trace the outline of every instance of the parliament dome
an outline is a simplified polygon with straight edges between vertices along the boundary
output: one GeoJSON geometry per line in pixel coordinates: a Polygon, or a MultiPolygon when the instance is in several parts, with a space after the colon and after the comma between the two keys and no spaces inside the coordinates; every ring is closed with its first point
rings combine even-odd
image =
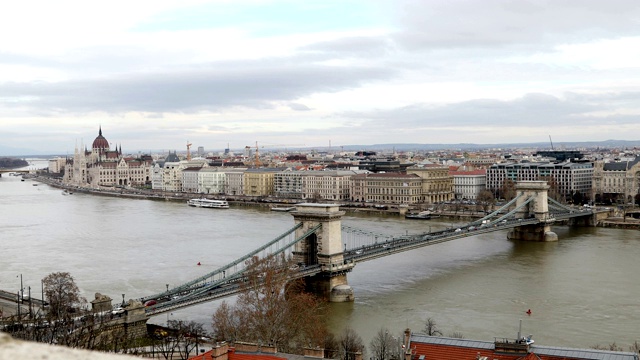
{"type": "Polygon", "coordinates": [[[99,130],[99,134],[94,140],[92,145],[92,149],[108,150],[109,148],[109,143],[106,138],[102,135],[101,126],[99,130]]]}

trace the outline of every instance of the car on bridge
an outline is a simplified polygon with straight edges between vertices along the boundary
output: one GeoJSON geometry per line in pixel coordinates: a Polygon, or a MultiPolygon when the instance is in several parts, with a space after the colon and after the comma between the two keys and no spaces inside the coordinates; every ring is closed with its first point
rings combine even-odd
{"type": "Polygon", "coordinates": [[[124,310],[122,307],[118,307],[114,309],[110,312],[114,315],[116,315],[121,314],[125,312],[125,308],[124,310]]]}

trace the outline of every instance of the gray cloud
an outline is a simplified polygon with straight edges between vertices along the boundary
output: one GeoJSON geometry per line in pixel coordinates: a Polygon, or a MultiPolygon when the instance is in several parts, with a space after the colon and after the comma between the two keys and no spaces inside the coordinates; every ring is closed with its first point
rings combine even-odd
{"type": "Polygon", "coordinates": [[[424,48],[457,48],[461,47],[482,48],[500,48],[505,46],[528,47],[532,44],[555,44],[576,41],[591,41],[599,39],[638,34],[638,20],[640,16],[640,3],[633,0],[621,0],[605,1],[595,0],[573,1],[566,0],[528,1],[491,0],[484,1],[466,0],[454,0],[445,2],[423,1],[405,1],[397,7],[397,22],[401,29],[396,35],[396,41],[407,49],[424,48]]]}
{"type": "Polygon", "coordinates": [[[290,109],[294,110],[295,111],[308,111],[313,110],[307,106],[303,104],[297,103],[289,103],[288,105],[290,109]]]}
{"type": "Polygon", "coordinates": [[[389,78],[393,75],[393,70],[377,67],[363,66],[337,67],[308,64],[284,64],[274,60],[240,64],[215,64],[168,73],[136,74],[103,79],[79,80],[55,83],[5,83],[0,86],[0,97],[13,101],[4,101],[5,106],[26,106],[38,111],[82,113],[92,111],[103,111],[113,113],[132,111],[163,112],[191,112],[220,109],[233,106],[243,106],[253,108],[270,108],[272,101],[291,101],[318,92],[333,92],[358,87],[368,82],[389,78]]]}
{"type": "Polygon", "coordinates": [[[304,46],[299,49],[302,53],[308,56],[316,56],[319,58],[359,58],[374,59],[380,57],[389,55],[395,46],[391,40],[385,36],[381,37],[363,37],[351,37],[341,38],[331,41],[318,42],[310,45],[304,46]]]}
{"type": "Polygon", "coordinates": [[[571,125],[579,126],[585,123],[597,123],[605,120],[631,124],[638,122],[638,117],[632,116],[605,115],[593,116],[589,113],[596,111],[612,111],[618,107],[621,102],[628,102],[640,93],[630,93],[608,94],[601,96],[569,93],[562,99],[550,95],[533,93],[525,95],[521,98],[510,101],[504,101],[492,99],[480,99],[438,106],[426,104],[417,104],[389,110],[378,110],[367,112],[348,112],[340,115],[347,118],[361,121],[367,127],[383,129],[392,124],[397,129],[407,129],[447,127],[455,126],[466,127],[485,127],[516,126],[529,127],[571,125]]]}

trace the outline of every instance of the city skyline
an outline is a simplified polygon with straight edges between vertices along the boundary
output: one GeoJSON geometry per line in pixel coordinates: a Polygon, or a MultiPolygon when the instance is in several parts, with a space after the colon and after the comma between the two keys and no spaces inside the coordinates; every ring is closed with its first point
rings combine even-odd
{"type": "Polygon", "coordinates": [[[640,89],[640,33],[636,19],[640,17],[640,6],[634,1],[542,1],[520,2],[498,1],[334,1],[310,2],[267,1],[164,1],[90,3],[78,1],[49,2],[31,1],[8,4],[0,17],[0,30],[14,35],[0,40],[0,154],[23,148],[40,153],[72,153],[76,144],[91,142],[101,125],[108,140],[131,150],[154,149],[183,150],[187,142],[210,149],[241,148],[258,144],[313,147],[401,143],[434,144],[478,143],[485,144],[546,142],[550,134],[555,142],[633,140],[640,139],[639,105],[636,99],[640,89]]]}

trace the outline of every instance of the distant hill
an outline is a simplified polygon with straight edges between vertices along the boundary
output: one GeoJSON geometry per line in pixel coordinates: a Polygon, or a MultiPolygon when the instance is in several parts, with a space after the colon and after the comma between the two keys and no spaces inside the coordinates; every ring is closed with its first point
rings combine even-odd
{"type": "MultiPolygon", "coordinates": [[[[289,147],[288,151],[295,152],[312,150],[335,151],[339,149],[346,151],[376,151],[381,152],[394,150],[403,152],[408,151],[463,150],[476,151],[486,149],[523,149],[550,150],[552,145],[548,142],[537,142],[535,143],[512,143],[490,144],[461,143],[453,144],[435,144],[401,143],[362,145],[351,145],[335,146],[331,148],[322,146],[311,146],[302,148],[295,148],[289,147]]],[[[592,149],[625,149],[640,148],[640,140],[606,140],[604,141],[556,142],[553,145],[555,150],[568,149],[566,150],[583,148],[592,149]]],[[[9,156],[22,158],[33,157],[50,157],[59,156],[63,157],[69,155],[58,155],[61,153],[36,151],[32,149],[16,148],[4,147],[0,144],[0,156],[9,156]]],[[[149,153],[149,149],[142,150],[133,150],[132,153],[149,153]]],[[[166,153],[166,151],[160,150],[150,150],[154,153],[166,153]]],[[[207,151],[222,151],[225,149],[210,149],[207,151]]],[[[241,150],[232,149],[236,152],[241,150]]]]}
{"type": "Polygon", "coordinates": [[[17,168],[28,166],[29,164],[28,162],[22,159],[13,158],[7,157],[0,157],[0,168],[8,169],[12,169],[17,168]]]}
{"type": "MultiPolygon", "coordinates": [[[[539,142],[535,143],[519,143],[485,144],[462,143],[454,144],[400,144],[384,144],[362,145],[345,145],[340,147],[345,151],[375,150],[382,151],[386,150],[407,151],[453,150],[471,150],[494,149],[523,149],[550,150],[552,145],[548,142],[539,142]]],[[[640,148],[640,140],[608,140],[604,141],[565,142],[554,143],[552,147],[556,150],[563,149],[577,149],[581,148],[596,149],[607,149],[640,148]]]]}

